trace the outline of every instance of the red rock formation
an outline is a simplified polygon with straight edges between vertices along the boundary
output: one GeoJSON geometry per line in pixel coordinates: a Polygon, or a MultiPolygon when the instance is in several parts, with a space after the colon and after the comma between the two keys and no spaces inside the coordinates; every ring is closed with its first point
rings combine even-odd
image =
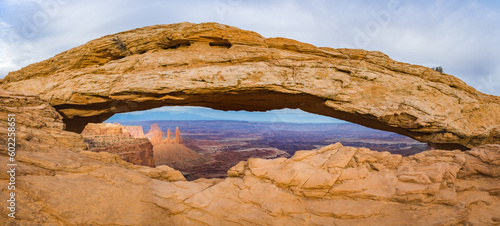
{"type": "Polygon", "coordinates": [[[167,138],[162,142],[167,143],[172,143],[172,139],[171,138],[172,133],[169,128],[168,130],[167,128],[167,138]]]}
{"type": "Polygon", "coordinates": [[[182,141],[180,132],[178,126],[176,129],[176,133],[174,139],[171,139],[172,133],[169,128],[167,131],[167,136],[164,140],[162,139],[163,133],[157,124],[153,124],[148,134],[154,134],[149,138],[153,146],[153,151],[156,165],[167,165],[171,166],[175,168],[188,169],[194,166],[204,164],[205,162],[201,155],[185,146],[182,141]]]}
{"type": "MultiPolygon", "coordinates": [[[[163,144],[154,145],[153,150],[155,158],[155,165],[170,165],[172,164],[181,165],[184,163],[198,159],[200,155],[194,151],[188,148],[182,144],[176,143],[161,143],[163,144]]],[[[175,168],[175,165],[172,166],[175,168]]]]}
{"type": "Polygon", "coordinates": [[[124,126],[126,130],[128,130],[133,138],[145,138],[145,135],[143,131],[143,127],[141,126],[124,126]]]}
{"type": "MultiPolygon", "coordinates": [[[[85,142],[88,144],[90,151],[97,152],[107,152],[117,154],[121,159],[134,164],[153,167],[155,166],[154,162],[153,147],[150,141],[145,138],[134,138],[126,127],[116,123],[111,124],[109,123],[100,123],[96,124],[92,123],[86,126],[82,133],[85,142]]],[[[135,132],[136,129],[131,129],[135,132]]]]}
{"type": "MultiPolygon", "coordinates": [[[[102,142],[109,142],[109,146],[97,148],[92,148],[91,151],[98,152],[107,152],[117,154],[122,159],[128,162],[138,165],[142,165],[151,167],[155,167],[155,164],[153,150],[153,146],[150,141],[146,138],[134,138],[125,140],[121,139],[115,140],[117,139],[112,137],[103,140],[102,142]]],[[[89,141],[89,138],[85,138],[85,141],[89,141]]],[[[94,139],[93,142],[100,142],[94,139]]]]}
{"type": "Polygon", "coordinates": [[[150,138],[151,143],[154,145],[162,144],[163,143],[163,139],[162,138],[163,134],[161,130],[157,129],[159,130],[154,130],[153,133],[154,134],[153,137],[150,138]]]}
{"type": "Polygon", "coordinates": [[[161,130],[158,124],[152,124],[149,131],[148,130],[148,134],[150,134],[154,133],[154,131],[158,130],[162,131],[161,130]]]}
{"type": "Polygon", "coordinates": [[[115,123],[111,124],[112,123],[89,123],[82,132],[81,134],[84,136],[88,136],[109,135],[113,135],[131,137],[131,135],[129,131],[119,124],[115,123]]]}
{"type": "Polygon", "coordinates": [[[183,142],[181,138],[179,129],[180,128],[176,127],[175,138],[173,139],[173,143],[180,144],[184,143],[183,142]]]}

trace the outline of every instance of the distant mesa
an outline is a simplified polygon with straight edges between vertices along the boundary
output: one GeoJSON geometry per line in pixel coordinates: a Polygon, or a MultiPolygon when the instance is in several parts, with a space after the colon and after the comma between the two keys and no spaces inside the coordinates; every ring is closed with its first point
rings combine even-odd
{"type": "Polygon", "coordinates": [[[143,131],[143,127],[141,126],[124,126],[126,130],[128,130],[130,133],[132,137],[137,138],[146,138],[146,137],[143,131]]]}
{"type": "Polygon", "coordinates": [[[94,152],[107,152],[117,154],[121,159],[134,164],[155,167],[155,162],[153,152],[153,146],[150,141],[146,139],[142,131],[142,126],[133,126],[131,127],[123,126],[117,123],[89,123],[81,133],[90,150],[94,152]]]}
{"type": "Polygon", "coordinates": [[[96,136],[113,135],[125,137],[132,137],[132,136],[129,130],[117,123],[89,123],[82,132],[81,134],[84,136],[96,136]]]}
{"type": "Polygon", "coordinates": [[[152,134],[156,131],[160,131],[161,133],[161,130],[158,124],[152,124],[150,128],[150,129],[147,134],[152,134]]]}

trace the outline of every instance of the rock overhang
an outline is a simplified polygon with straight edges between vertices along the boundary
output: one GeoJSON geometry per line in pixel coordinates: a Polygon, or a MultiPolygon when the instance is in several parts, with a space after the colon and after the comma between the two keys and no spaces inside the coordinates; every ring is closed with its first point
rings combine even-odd
{"type": "Polygon", "coordinates": [[[203,106],[223,110],[241,110],[260,111],[284,108],[298,108],[313,113],[337,118],[370,127],[399,133],[442,149],[466,149],[483,144],[500,142],[500,98],[480,93],[453,76],[437,72],[425,67],[397,62],[380,52],[319,47],[284,38],[265,38],[257,33],[215,23],[205,23],[199,24],[182,23],[167,25],[156,25],[105,36],[9,74],[0,84],[3,89],[20,90],[36,94],[48,102],[62,114],[68,130],[79,132],[88,122],[102,122],[116,113],[150,109],[161,106],[178,105],[203,106]]]}

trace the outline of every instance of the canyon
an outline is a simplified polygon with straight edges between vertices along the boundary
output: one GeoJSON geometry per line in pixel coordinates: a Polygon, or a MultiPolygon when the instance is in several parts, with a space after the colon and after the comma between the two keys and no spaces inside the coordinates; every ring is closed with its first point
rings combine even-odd
{"type": "MultiPolygon", "coordinates": [[[[7,143],[8,115],[15,114],[17,175],[16,182],[16,218],[0,217],[0,223],[6,225],[352,225],[499,225],[500,218],[500,97],[482,94],[455,77],[421,66],[397,62],[380,52],[319,47],[284,38],[265,38],[256,33],[217,23],[182,23],[145,27],[100,38],[9,74],[0,84],[0,143],[7,143]],[[320,148],[297,151],[289,158],[260,159],[252,158],[239,162],[227,171],[228,178],[198,179],[190,182],[178,171],[166,165],[152,167],[127,163],[118,154],[92,151],[81,133],[89,123],[101,123],[113,114],[173,105],[207,106],[215,109],[261,111],[284,108],[298,108],[309,112],[338,118],[372,128],[395,132],[425,143],[436,149],[405,156],[334,143],[320,148]]],[[[133,132],[127,129],[129,135],[155,138],[150,141],[161,145],[165,140],[162,133],[155,129],[151,133],[141,134],[135,126],[133,132]]],[[[6,145],[0,145],[0,170],[7,173],[10,160],[6,145]]],[[[3,185],[0,200],[8,200],[10,191],[3,185]]],[[[9,176],[3,172],[0,177],[1,184],[8,184],[9,176]]],[[[111,133],[124,133],[123,129],[109,129],[111,133]]],[[[7,208],[0,208],[0,215],[7,216],[7,208]]]]}
{"type": "MultiPolygon", "coordinates": [[[[181,133],[178,127],[176,127],[174,139],[171,131],[167,127],[167,133],[163,133],[159,125],[155,123],[150,125],[150,129],[146,135],[150,139],[153,146],[154,159],[156,165],[166,165],[180,171],[184,175],[187,180],[193,180],[201,178],[226,178],[228,170],[239,162],[253,157],[266,158],[289,157],[287,153],[277,149],[263,148],[256,148],[249,150],[242,151],[238,150],[227,150],[207,151],[203,149],[203,143],[208,142],[205,140],[195,140],[188,137],[188,142],[193,149],[187,147],[181,137],[181,133]]],[[[196,124],[203,124],[201,121],[196,124]]]]}

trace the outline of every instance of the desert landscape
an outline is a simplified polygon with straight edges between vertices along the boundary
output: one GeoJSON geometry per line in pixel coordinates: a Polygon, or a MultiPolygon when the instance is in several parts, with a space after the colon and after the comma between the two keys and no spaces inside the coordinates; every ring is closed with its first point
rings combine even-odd
{"type": "Polygon", "coordinates": [[[500,97],[481,93],[458,78],[431,68],[396,61],[381,52],[355,49],[320,47],[286,38],[266,38],[257,33],[218,23],[185,23],[143,27],[105,36],[10,73],[0,81],[0,144],[12,143],[11,134],[15,131],[15,150],[1,144],[0,155],[1,182],[16,188],[2,187],[0,198],[8,201],[11,208],[2,208],[0,222],[5,225],[498,225],[500,219],[500,97]],[[126,124],[102,123],[115,114],[152,109],[164,106],[199,106],[222,110],[264,111],[288,108],[340,119],[357,124],[304,125],[300,130],[297,125],[235,122],[207,122],[189,126],[180,122],[167,121],[126,124]],[[367,128],[390,132],[377,134],[367,128]],[[180,172],[195,165],[192,172],[180,172]],[[228,168],[224,176],[220,169],[228,168]]]}
{"type": "MultiPolygon", "coordinates": [[[[155,149],[155,156],[160,152],[171,153],[161,159],[155,158],[156,165],[167,165],[182,172],[188,180],[203,178],[226,178],[228,170],[239,162],[254,158],[272,159],[282,157],[292,157],[296,151],[316,149],[338,142],[352,147],[364,147],[376,151],[387,151],[394,154],[400,154],[407,156],[427,150],[428,145],[397,134],[375,130],[349,123],[304,123],[229,121],[186,120],[178,121],[163,121],[145,121],[121,122],[123,129],[137,129],[141,130],[135,138],[149,138],[155,149]],[[175,139],[169,128],[175,129],[175,139]],[[182,136],[179,130],[179,125],[182,129],[182,136]],[[142,128],[151,128],[146,131],[142,128]]],[[[105,133],[110,136],[113,132],[104,131],[111,124],[102,124],[103,129],[99,132],[94,132],[94,136],[100,135],[101,139],[106,139],[105,133]]],[[[99,124],[88,124],[82,133],[85,137],[90,126],[95,126],[99,124]]],[[[110,151],[102,149],[92,149],[93,144],[85,140],[89,145],[92,151],[110,151]]],[[[117,122],[112,123],[116,126],[122,126],[117,122]]],[[[122,158],[127,161],[135,164],[135,162],[122,158]]],[[[144,162],[149,162],[145,158],[144,162]]]]}

